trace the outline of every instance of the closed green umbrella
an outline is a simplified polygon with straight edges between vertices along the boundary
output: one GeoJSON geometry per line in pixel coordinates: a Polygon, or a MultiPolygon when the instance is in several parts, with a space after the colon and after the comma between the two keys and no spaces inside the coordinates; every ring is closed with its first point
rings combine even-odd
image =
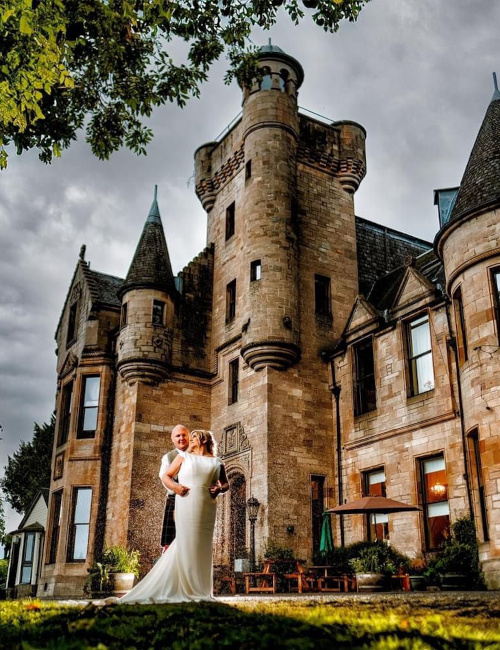
{"type": "Polygon", "coordinates": [[[320,552],[325,554],[333,550],[333,541],[331,529],[331,524],[330,515],[328,512],[324,512],[322,525],[320,545],[320,552]]]}

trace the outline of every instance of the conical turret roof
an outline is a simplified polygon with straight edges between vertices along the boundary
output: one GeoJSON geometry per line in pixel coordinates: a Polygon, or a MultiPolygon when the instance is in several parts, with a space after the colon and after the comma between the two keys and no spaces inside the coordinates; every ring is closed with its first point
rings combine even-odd
{"type": "Polygon", "coordinates": [[[151,288],[164,291],[173,296],[175,291],[174,280],[166,241],[157,200],[157,189],[155,185],[155,195],[130,267],[125,281],[120,291],[121,295],[132,288],[151,288]]]}
{"type": "Polygon", "coordinates": [[[474,213],[491,209],[500,204],[500,94],[497,87],[488,108],[470,156],[457,196],[450,218],[450,222],[465,217],[474,213]]]}

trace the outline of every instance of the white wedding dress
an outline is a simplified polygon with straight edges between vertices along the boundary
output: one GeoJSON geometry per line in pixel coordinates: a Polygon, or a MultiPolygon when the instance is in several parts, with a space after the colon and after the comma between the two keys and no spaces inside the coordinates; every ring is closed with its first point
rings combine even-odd
{"type": "Polygon", "coordinates": [[[218,457],[197,455],[185,452],[179,452],[184,459],[178,474],[179,483],[190,488],[189,493],[183,497],[177,495],[175,501],[176,538],[146,576],[127,594],[120,599],[118,603],[169,603],[204,600],[211,600],[213,596],[213,581],[212,558],[213,535],[216,513],[216,501],[209,492],[209,487],[218,480],[222,463],[218,457]]]}

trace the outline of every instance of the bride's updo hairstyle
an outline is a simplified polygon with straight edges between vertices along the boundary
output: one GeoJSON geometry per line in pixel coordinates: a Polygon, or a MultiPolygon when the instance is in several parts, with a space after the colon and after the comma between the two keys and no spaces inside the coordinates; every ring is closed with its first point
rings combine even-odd
{"type": "Polygon", "coordinates": [[[215,456],[217,452],[217,444],[214,437],[212,432],[208,430],[193,430],[190,434],[196,434],[201,444],[203,444],[209,454],[213,454],[215,456]]]}

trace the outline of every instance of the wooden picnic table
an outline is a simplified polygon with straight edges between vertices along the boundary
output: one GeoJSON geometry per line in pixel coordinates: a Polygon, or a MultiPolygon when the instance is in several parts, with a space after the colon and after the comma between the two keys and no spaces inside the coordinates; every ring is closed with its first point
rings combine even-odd
{"type": "Polygon", "coordinates": [[[332,574],[333,567],[329,565],[316,565],[310,567],[310,570],[316,573],[322,574],[317,577],[318,587],[319,591],[326,592],[338,592],[342,591],[347,592],[349,591],[349,584],[350,578],[347,574],[339,575],[332,574]]]}

